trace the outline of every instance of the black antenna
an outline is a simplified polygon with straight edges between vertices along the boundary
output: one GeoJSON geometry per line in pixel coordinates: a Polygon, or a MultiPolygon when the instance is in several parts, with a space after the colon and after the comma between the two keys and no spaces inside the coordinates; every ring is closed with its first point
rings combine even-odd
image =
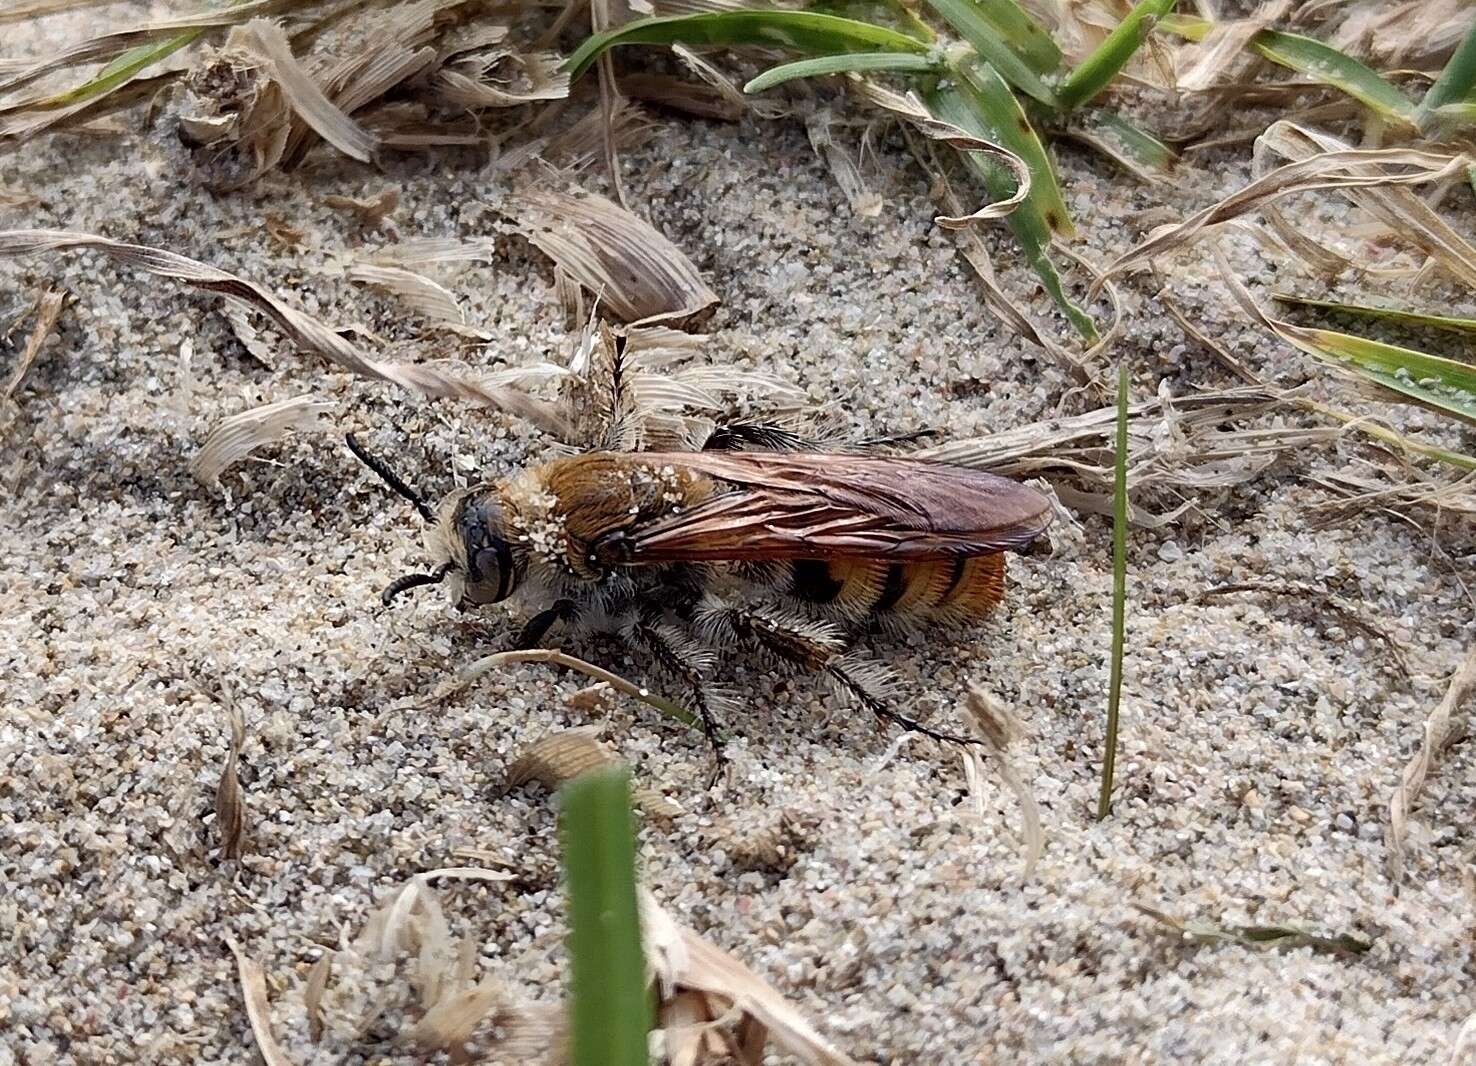
{"type": "MultiPolygon", "coordinates": [[[[355,456],[380,477],[392,490],[412,504],[423,519],[428,523],[433,523],[436,519],[434,513],[421,496],[412,489],[381,460],[371,455],[359,444],[354,435],[350,433],[345,436],[346,443],[355,456]]],[[[404,589],[419,584],[438,583],[444,575],[443,571],[438,576],[431,578],[427,575],[407,575],[426,579],[395,589],[396,594],[404,589]]],[[[388,589],[385,597],[389,596],[388,589]]]]}
{"type": "Polygon", "coordinates": [[[443,564],[431,573],[411,573],[398,578],[385,588],[381,595],[382,605],[387,606],[400,594],[410,589],[426,585],[433,585],[441,583],[447,574],[453,567],[452,563],[448,562],[443,564]]]}

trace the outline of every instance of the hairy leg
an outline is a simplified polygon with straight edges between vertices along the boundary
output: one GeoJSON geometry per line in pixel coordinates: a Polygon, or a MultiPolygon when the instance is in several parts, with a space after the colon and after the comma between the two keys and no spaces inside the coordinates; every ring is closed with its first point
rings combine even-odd
{"type": "Polygon", "coordinates": [[[679,629],[648,615],[632,622],[627,631],[632,640],[650,653],[660,672],[670,679],[681,691],[681,701],[697,714],[715,759],[714,784],[727,765],[713,706],[722,701],[722,696],[711,683],[709,676],[716,661],[713,653],[679,629]]]}
{"type": "Polygon", "coordinates": [[[703,608],[698,620],[713,643],[738,642],[761,648],[782,660],[809,671],[829,675],[882,721],[952,744],[977,745],[978,739],[935,729],[894,709],[888,701],[893,685],[891,675],[883,665],[848,652],[843,631],[833,625],[786,612],[748,609],[709,601],[703,608]]]}

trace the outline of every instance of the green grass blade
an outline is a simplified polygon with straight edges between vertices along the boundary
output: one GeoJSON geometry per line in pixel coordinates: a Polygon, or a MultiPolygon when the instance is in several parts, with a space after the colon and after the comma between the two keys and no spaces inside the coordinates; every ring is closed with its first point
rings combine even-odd
{"type": "Polygon", "coordinates": [[[1447,450],[1404,435],[1363,415],[1353,413],[1305,399],[1296,400],[1299,407],[1327,416],[1348,426],[1355,431],[1380,441],[1395,451],[1423,456],[1465,471],[1476,471],[1476,456],[1447,450]]]}
{"type": "Polygon", "coordinates": [[[1193,15],[1168,13],[1160,17],[1156,27],[1166,33],[1170,33],[1196,43],[1201,42],[1208,37],[1215,24],[1212,20],[1193,15]]]}
{"type": "Polygon", "coordinates": [[[192,43],[203,34],[204,30],[190,30],[160,41],[137,46],[120,54],[89,80],[38,102],[35,107],[49,109],[68,106],[106,95],[130,81],[148,67],[192,43]]]}
{"type": "Polygon", "coordinates": [[[991,24],[1008,45],[1037,73],[1043,75],[1052,74],[1060,68],[1064,56],[1045,27],[1014,0],[974,0],[980,16],[991,24]]]}
{"type": "Polygon", "coordinates": [[[997,70],[1000,76],[1011,85],[1047,106],[1056,107],[1056,96],[1038,73],[1007,44],[997,28],[983,16],[975,0],[927,0],[928,5],[954,29],[964,41],[973,47],[978,56],[997,70]]]}
{"type": "Polygon", "coordinates": [[[1401,394],[1412,402],[1476,426],[1476,366],[1351,334],[1331,330],[1293,327],[1284,336],[1313,357],[1364,380],[1401,394]]]}
{"type": "Polygon", "coordinates": [[[1416,122],[1416,106],[1392,85],[1363,63],[1315,39],[1296,34],[1263,29],[1251,39],[1250,46],[1256,53],[1273,62],[1343,91],[1389,121],[1411,126],[1416,122]]]}
{"type": "Polygon", "coordinates": [[[1116,112],[1102,109],[1095,109],[1077,117],[1067,132],[1130,171],[1149,181],[1160,181],[1166,178],[1177,161],[1177,154],[1167,145],[1116,112]]]}
{"type": "Polygon", "coordinates": [[[744,93],[757,93],[792,80],[850,72],[880,72],[923,73],[940,70],[940,62],[925,55],[889,52],[855,53],[820,57],[796,61],[771,68],[753,79],[744,86],[744,93]]]}
{"type": "MultiPolygon", "coordinates": [[[[1005,218],[1031,267],[1040,279],[1043,287],[1081,336],[1091,343],[1099,338],[1092,318],[1067,297],[1060,277],[1049,255],[1051,234],[1033,197],[1005,218]]],[[[1011,148],[994,124],[984,113],[975,96],[956,83],[953,87],[932,90],[926,94],[926,102],[935,116],[986,140],[1011,148]]],[[[987,153],[961,152],[965,165],[980,178],[992,200],[1008,199],[1018,190],[1015,175],[1009,168],[987,153]]]]}
{"type": "Polygon", "coordinates": [[[1442,135],[1476,126],[1476,100],[1465,100],[1460,102],[1443,105],[1430,111],[1425,122],[1425,127],[1437,135],[1442,135]]]}
{"type": "Polygon", "coordinates": [[[1276,292],[1272,297],[1278,301],[1296,306],[1320,309],[1354,316],[1446,331],[1476,338],[1476,319],[1445,316],[1366,305],[1308,298],[1286,293],[1276,292]]]}
{"type": "Polygon", "coordinates": [[[670,45],[755,46],[785,49],[813,55],[830,55],[849,52],[892,52],[925,53],[930,46],[914,38],[882,26],[822,13],[765,9],[754,9],[639,19],[609,31],[588,37],[562,67],[576,80],[590,68],[603,53],[616,46],[640,44],[670,45]]]}
{"type": "Polygon", "coordinates": [[[1043,143],[1020,104],[999,73],[987,64],[974,62],[964,67],[962,87],[974,99],[982,117],[996,132],[991,139],[1009,149],[1026,162],[1031,172],[1032,187],[1028,203],[1033,203],[1051,232],[1068,237],[1075,235],[1075,227],[1064,202],[1055,170],[1043,143]]]}
{"type": "Polygon", "coordinates": [[[641,943],[634,869],[634,844],[628,771],[609,768],[581,775],[562,788],[560,830],[569,905],[569,948],[572,975],[571,1032],[573,1066],[648,1066],[647,1034],[652,1022],[641,943]]]}
{"type": "Polygon", "coordinates": [[[1462,41],[1436,81],[1425,94],[1418,108],[1418,120],[1422,128],[1427,126],[1434,112],[1448,105],[1461,103],[1476,95],[1476,16],[1473,20],[1462,41]]]}
{"type": "Polygon", "coordinates": [[[1158,20],[1169,13],[1176,0],[1141,0],[1108,36],[1097,49],[1084,59],[1059,88],[1057,94],[1061,107],[1069,110],[1079,107],[1100,93],[1140,48],[1158,20]]]}
{"type": "Polygon", "coordinates": [[[875,24],[890,25],[922,42],[930,44],[936,41],[937,36],[933,28],[921,19],[905,0],[819,0],[808,5],[805,10],[851,18],[875,24]]]}
{"type": "Polygon", "coordinates": [[[1126,538],[1128,522],[1127,461],[1129,375],[1126,363],[1119,367],[1115,452],[1113,551],[1113,590],[1111,658],[1106,730],[1097,816],[1100,822],[1110,814],[1118,741],[1119,717],[1125,637],[1126,561],[1126,538]]]}

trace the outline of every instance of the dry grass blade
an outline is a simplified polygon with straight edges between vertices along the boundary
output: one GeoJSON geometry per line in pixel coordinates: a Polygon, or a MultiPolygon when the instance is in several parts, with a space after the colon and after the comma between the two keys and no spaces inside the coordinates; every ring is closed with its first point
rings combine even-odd
{"type": "Polygon", "coordinates": [[[696,84],[674,76],[656,73],[637,72],[622,75],[619,82],[622,93],[635,100],[686,115],[717,121],[737,122],[749,110],[742,100],[736,102],[723,92],[707,84],[696,84]]]}
{"type": "Polygon", "coordinates": [[[80,8],[96,8],[119,2],[121,0],[28,0],[16,0],[0,11],[0,24],[23,21],[80,8]]]}
{"type": "Polygon", "coordinates": [[[446,263],[490,262],[497,256],[496,239],[489,237],[464,239],[458,238],[417,238],[383,246],[375,250],[369,258],[376,264],[410,268],[446,263]]]}
{"type": "Polygon", "coordinates": [[[478,1061],[466,1048],[474,1031],[487,1015],[507,999],[507,992],[500,982],[486,980],[470,988],[463,989],[440,997],[409,1032],[410,1039],[430,1052],[442,1051],[448,1053],[448,1061],[454,1065],[478,1061]]]}
{"type": "Polygon", "coordinates": [[[1317,603],[1339,617],[1347,627],[1362,633],[1383,645],[1387,650],[1398,672],[1406,682],[1412,680],[1406,657],[1398,643],[1384,631],[1362,616],[1355,605],[1322,589],[1303,582],[1247,582],[1215,586],[1202,591],[1198,598],[1201,603],[1211,599],[1236,594],[1265,594],[1285,597],[1304,604],[1317,603]]]}
{"type": "Polygon", "coordinates": [[[1349,8],[1330,42],[1334,47],[1366,56],[1376,61],[1382,69],[1413,68],[1430,70],[1442,66],[1456,48],[1469,25],[1470,0],[1373,0],[1369,2],[1339,5],[1349,8]]]}
{"type": "Polygon", "coordinates": [[[29,65],[0,81],[0,93],[11,91],[55,70],[114,56],[131,48],[191,30],[216,29],[235,25],[257,15],[265,15],[279,9],[289,7],[299,0],[248,0],[225,9],[151,22],[129,29],[106,34],[77,43],[61,51],[29,65]]]}
{"type": "Polygon", "coordinates": [[[782,1050],[809,1066],[857,1066],[856,1062],[830,1045],[799,1011],[743,963],[675,921],[647,891],[640,896],[644,943],[659,996],[658,1027],[690,1025],[695,1015],[704,1027],[730,1022],[740,1035],[740,1045],[760,1044],[765,1035],[782,1050]],[[703,1002],[694,1006],[683,994],[697,993],[703,1002]]]}
{"type": "Polygon", "coordinates": [[[475,981],[479,946],[474,941],[455,937],[432,882],[445,877],[496,883],[512,880],[515,874],[481,867],[452,867],[416,874],[373,911],[357,936],[333,955],[336,987],[330,997],[312,981],[321,971],[325,987],[328,973],[320,961],[308,983],[324,1027],[360,1040],[392,1009],[419,1019],[401,1034],[427,1053],[444,1053],[448,1062],[458,1065],[481,1061],[486,1054],[498,1061],[529,1063],[543,1060],[562,1045],[562,1017],[541,1006],[520,1003],[495,980],[475,981]],[[489,1031],[486,1048],[473,1046],[472,1037],[485,1025],[489,1031]]]}
{"type": "Polygon", "coordinates": [[[517,66],[527,86],[519,88],[507,88],[500,81],[487,80],[487,71],[480,79],[458,69],[445,69],[438,72],[435,79],[439,95],[448,103],[471,108],[502,108],[517,107],[531,102],[563,99],[569,95],[570,76],[558,69],[562,57],[552,53],[535,53],[516,55],[509,52],[500,57],[517,66]]]}
{"type": "Polygon", "coordinates": [[[1396,886],[1403,882],[1405,870],[1405,849],[1408,831],[1408,818],[1429,774],[1446,746],[1454,739],[1456,732],[1455,714],[1476,689],[1476,647],[1473,647],[1451,681],[1442,700],[1426,719],[1420,748],[1401,773],[1401,780],[1390,801],[1389,854],[1392,880],[1396,886]]]}
{"type": "Polygon", "coordinates": [[[1250,947],[1273,946],[1289,949],[1308,947],[1340,956],[1355,956],[1365,954],[1372,946],[1370,942],[1347,933],[1331,937],[1312,933],[1298,927],[1279,925],[1226,925],[1205,921],[1184,921],[1150,906],[1134,903],[1133,908],[1162,925],[1179,933],[1183,938],[1204,943],[1228,942],[1250,947]]]}
{"type": "Polygon", "coordinates": [[[324,995],[332,975],[333,952],[325,950],[311,969],[305,983],[303,994],[310,1040],[316,1043],[320,1041],[324,1032],[324,995]]]}
{"type": "Polygon", "coordinates": [[[41,203],[40,198],[17,189],[0,184],[0,208],[27,207],[41,203]]]}
{"type": "MultiPolygon", "coordinates": [[[[534,780],[551,792],[555,792],[567,782],[587,772],[621,763],[620,756],[598,739],[603,728],[599,726],[588,726],[553,732],[541,738],[520,753],[508,769],[508,786],[515,788],[534,780]]],[[[683,808],[653,789],[633,789],[632,798],[637,807],[654,817],[670,820],[684,813],[683,808]]]]}
{"type": "Polygon", "coordinates": [[[1177,322],[1188,338],[1210,353],[1224,367],[1246,384],[1255,387],[1264,387],[1264,381],[1220,344],[1204,333],[1178,305],[1165,288],[1156,295],[1167,313],[1177,322]]]}
{"type": "Polygon", "coordinates": [[[934,217],[936,224],[949,229],[965,229],[979,222],[1002,218],[1010,214],[1029,199],[1033,178],[1027,163],[1012,151],[988,140],[976,136],[953,124],[935,116],[915,93],[899,94],[868,81],[857,79],[854,87],[859,96],[871,104],[903,119],[929,139],[949,146],[961,152],[982,152],[998,158],[1012,171],[1017,188],[1014,194],[1005,199],[986,204],[968,214],[953,214],[934,217]]]}
{"type": "Polygon", "coordinates": [[[573,433],[572,423],[552,405],[515,390],[490,387],[426,365],[379,362],[368,357],[340,333],[278,299],[259,286],[233,274],[166,250],[120,242],[91,234],[46,230],[0,230],[0,259],[46,252],[82,249],[97,250],[120,263],[248,304],[266,315],[301,348],[318,353],[344,369],[359,375],[384,381],[431,398],[459,399],[524,417],[546,431],[562,437],[573,433]]]}
{"type": "Polygon", "coordinates": [[[875,218],[885,205],[880,195],[867,189],[856,160],[832,137],[833,119],[828,110],[822,109],[807,116],[805,124],[812,149],[824,161],[853,211],[859,218],[875,218]]]}
{"type": "Polygon", "coordinates": [[[1247,54],[1250,41],[1256,34],[1280,20],[1290,5],[1290,0],[1273,0],[1260,4],[1248,18],[1216,22],[1202,42],[1178,50],[1179,68],[1176,74],[1177,87],[1183,92],[1202,92],[1212,90],[1234,80],[1245,66],[1256,61],[1254,57],[1247,54]]]}
{"type": "MultiPolygon", "coordinates": [[[[1130,507],[1131,522],[1140,526],[1158,526],[1174,520],[1184,505],[1162,516],[1149,513],[1143,498],[1161,489],[1171,495],[1222,488],[1251,480],[1282,456],[1314,445],[1335,443],[1341,431],[1333,427],[1227,428],[1227,424],[1242,422],[1273,411],[1284,402],[1284,396],[1257,386],[1171,397],[1163,387],[1156,398],[1129,405],[1129,467],[1136,500],[1130,507]]],[[[1014,477],[1042,477],[1048,479],[1063,502],[1079,510],[1111,516],[1114,462],[1111,440],[1116,418],[1116,407],[1104,407],[1080,415],[1023,425],[986,437],[961,440],[920,450],[920,457],[1002,473],[1014,477]]]]}
{"type": "Polygon", "coordinates": [[[230,730],[228,755],[216,791],[217,828],[221,838],[221,857],[230,861],[239,860],[244,853],[245,831],[244,810],[244,794],[239,781],[238,766],[245,739],[245,727],[244,716],[236,702],[227,695],[225,702],[230,730]]]}
{"type": "Polygon", "coordinates": [[[567,193],[550,190],[529,190],[519,195],[510,206],[518,229],[535,245],[600,301],[615,317],[624,322],[651,322],[688,319],[719,302],[685,254],[650,225],[607,199],[585,192],[567,193]]]}
{"type": "Polygon", "coordinates": [[[1468,161],[1463,157],[1406,149],[1342,149],[1313,154],[1275,169],[1181,223],[1163,228],[1118,258],[1104,272],[1109,278],[1193,241],[1208,228],[1233,220],[1291,194],[1316,190],[1439,183],[1465,171],[1468,161]],[[1406,167],[1404,173],[1388,173],[1386,167],[1406,167]]]}
{"type": "Polygon", "coordinates": [[[348,266],[344,275],[351,281],[367,285],[392,294],[404,301],[413,311],[429,320],[463,326],[467,323],[465,313],[449,290],[432,279],[405,269],[369,263],[356,263],[348,266]]]}
{"type": "Polygon", "coordinates": [[[270,1005],[267,995],[265,976],[259,964],[245,955],[233,937],[227,935],[225,941],[235,959],[248,1017],[258,1050],[266,1066],[293,1066],[293,1062],[284,1051],[272,1031],[270,1005]]]}
{"type": "Polygon", "coordinates": [[[57,321],[64,306],[67,296],[64,291],[48,288],[41,293],[35,304],[35,321],[25,346],[3,393],[7,399],[13,398],[34,363],[57,321]]]}
{"type": "MultiPolygon", "coordinates": [[[[1420,164],[1407,180],[1378,180],[1379,165],[1352,164],[1349,178],[1360,178],[1336,186],[1347,199],[1383,223],[1391,240],[1414,245],[1442,266],[1453,277],[1469,287],[1476,287],[1476,249],[1429,205],[1404,185],[1428,182],[1438,185],[1448,179],[1465,180],[1473,161],[1466,154],[1415,153],[1428,156],[1428,177],[1418,181],[1420,164]]],[[[1256,141],[1252,167],[1258,171],[1265,167],[1270,152],[1294,161],[1293,166],[1314,165],[1331,157],[1346,156],[1354,151],[1343,140],[1281,120],[1267,129],[1256,141]]]]}
{"type": "Polygon", "coordinates": [[[272,76],[281,89],[286,103],[312,130],[343,153],[362,162],[369,161],[378,147],[378,138],[356,122],[333,102],[293,54],[286,34],[278,24],[264,19],[258,19],[246,24],[236,40],[243,45],[253,46],[268,65],[272,76]]]}
{"type": "Polygon", "coordinates": [[[971,686],[965,702],[965,718],[975,734],[985,740],[985,747],[971,746],[960,749],[970,796],[977,816],[983,818],[986,812],[983,786],[985,750],[995,766],[1001,780],[1015,796],[1020,806],[1022,825],[1021,835],[1026,847],[1026,858],[1022,876],[1028,879],[1033,873],[1044,850],[1044,835],[1039,807],[1032,790],[1007,758],[1007,749],[1023,733],[1023,726],[1016,715],[978,686],[971,686]]]}
{"type": "Polygon", "coordinates": [[[551,649],[531,649],[495,653],[477,660],[462,669],[452,681],[440,687],[432,697],[432,702],[438,703],[447,696],[463,689],[491,671],[510,664],[529,662],[544,663],[571,669],[611,686],[615,690],[649,705],[667,716],[691,726],[698,724],[695,716],[680,705],[609,671],[563,652],[551,649]]]}
{"type": "Polygon", "coordinates": [[[216,485],[224,471],[259,447],[279,440],[291,430],[322,431],[331,427],[323,417],[337,406],[334,400],[308,395],[256,407],[226,418],[213,429],[199,451],[189,464],[190,474],[207,487],[216,485]]]}

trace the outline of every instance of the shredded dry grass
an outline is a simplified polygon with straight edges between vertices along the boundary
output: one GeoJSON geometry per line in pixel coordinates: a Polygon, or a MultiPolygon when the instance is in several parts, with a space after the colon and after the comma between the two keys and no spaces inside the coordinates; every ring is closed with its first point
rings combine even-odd
{"type": "Polygon", "coordinates": [[[244,303],[267,315],[300,349],[314,352],[354,374],[390,383],[430,398],[456,399],[518,415],[559,436],[572,435],[572,427],[553,406],[519,391],[486,385],[453,373],[422,364],[390,363],[372,359],[337,331],[274,296],[261,286],[228,272],[162,249],[119,242],[95,235],[45,230],[0,230],[0,258],[79,249],[97,250],[123,265],[168,278],[244,303]]]}
{"type": "Polygon", "coordinates": [[[65,305],[67,294],[60,290],[45,287],[37,297],[33,306],[35,320],[25,346],[20,355],[4,390],[4,396],[8,399],[13,399],[39,355],[43,346],[53,330],[65,305]]]}
{"type": "Polygon", "coordinates": [[[244,953],[233,937],[226,936],[226,944],[236,961],[239,980],[248,1018],[258,1051],[266,1066],[295,1066],[294,1061],[287,1055],[273,1032],[271,1010],[267,991],[265,974],[260,965],[244,953]]]}
{"type": "Polygon", "coordinates": [[[189,473],[207,487],[216,485],[222,473],[260,447],[280,440],[290,431],[322,431],[331,427],[325,416],[337,408],[336,400],[308,395],[255,407],[226,418],[213,429],[189,465],[189,473]]]}
{"type": "Polygon", "coordinates": [[[682,251],[642,219],[614,203],[590,192],[530,189],[520,194],[510,206],[516,228],[621,322],[649,324],[684,321],[716,305],[718,299],[682,251]]]}
{"type": "Polygon", "coordinates": [[[964,704],[964,716],[974,733],[986,742],[983,746],[972,745],[959,748],[969,793],[975,813],[982,818],[987,810],[984,783],[986,772],[986,760],[994,765],[1001,781],[1015,796],[1020,808],[1022,826],[1021,835],[1026,851],[1023,877],[1027,879],[1032,875],[1044,850],[1044,834],[1039,806],[1032,790],[1008,757],[1008,749],[1024,732],[1023,724],[1013,711],[996,700],[981,687],[972,686],[964,704]]]}
{"type": "MultiPolygon", "coordinates": [[[[1157,398],[1130,404],[1128,461],[1134,497],[1129,514],[1135,526],[1161,526],[1176,519],[1200,494],[1244,483],[1264,474],[1273,463],[1335,441],[1341,432],[1338,428],[1275,425],[1262,428],[1227,428],[1273,412],[1287,402],[1287,395],[1256,386],[1204,391],[1174,398],[1164,383],[1157,398]],[[1163,513],[1150,510],[1148,500],[1192,496],[1163,513]]],[[[1116,407],[1103,407],[1078,415],[1027,424],[984,437],[956,441],[920,450],[920,457],[993,471],[1018,478],[1041,477],[1050,483],[1061,501],[1076,510],[1111,515],[1114,464],[1111,440],[1116,418],[1116,407]]]]}
{"type": "Polygon", "coordinates": [[[1399,785],[1391,798],[1389,806],[1389,855],[1391,878],[1396,886],[1403,882],[1406,871],[1406,853],[1410,815],[1429,775],[1436,765],[1441,754],[1458,734],[1457,714],[1463,705],[1476,691],[1476,648],[1473,648],[1450,682],[1442,699],[1425,721],[1420,748],[1403,769],[1399,785]]]}

